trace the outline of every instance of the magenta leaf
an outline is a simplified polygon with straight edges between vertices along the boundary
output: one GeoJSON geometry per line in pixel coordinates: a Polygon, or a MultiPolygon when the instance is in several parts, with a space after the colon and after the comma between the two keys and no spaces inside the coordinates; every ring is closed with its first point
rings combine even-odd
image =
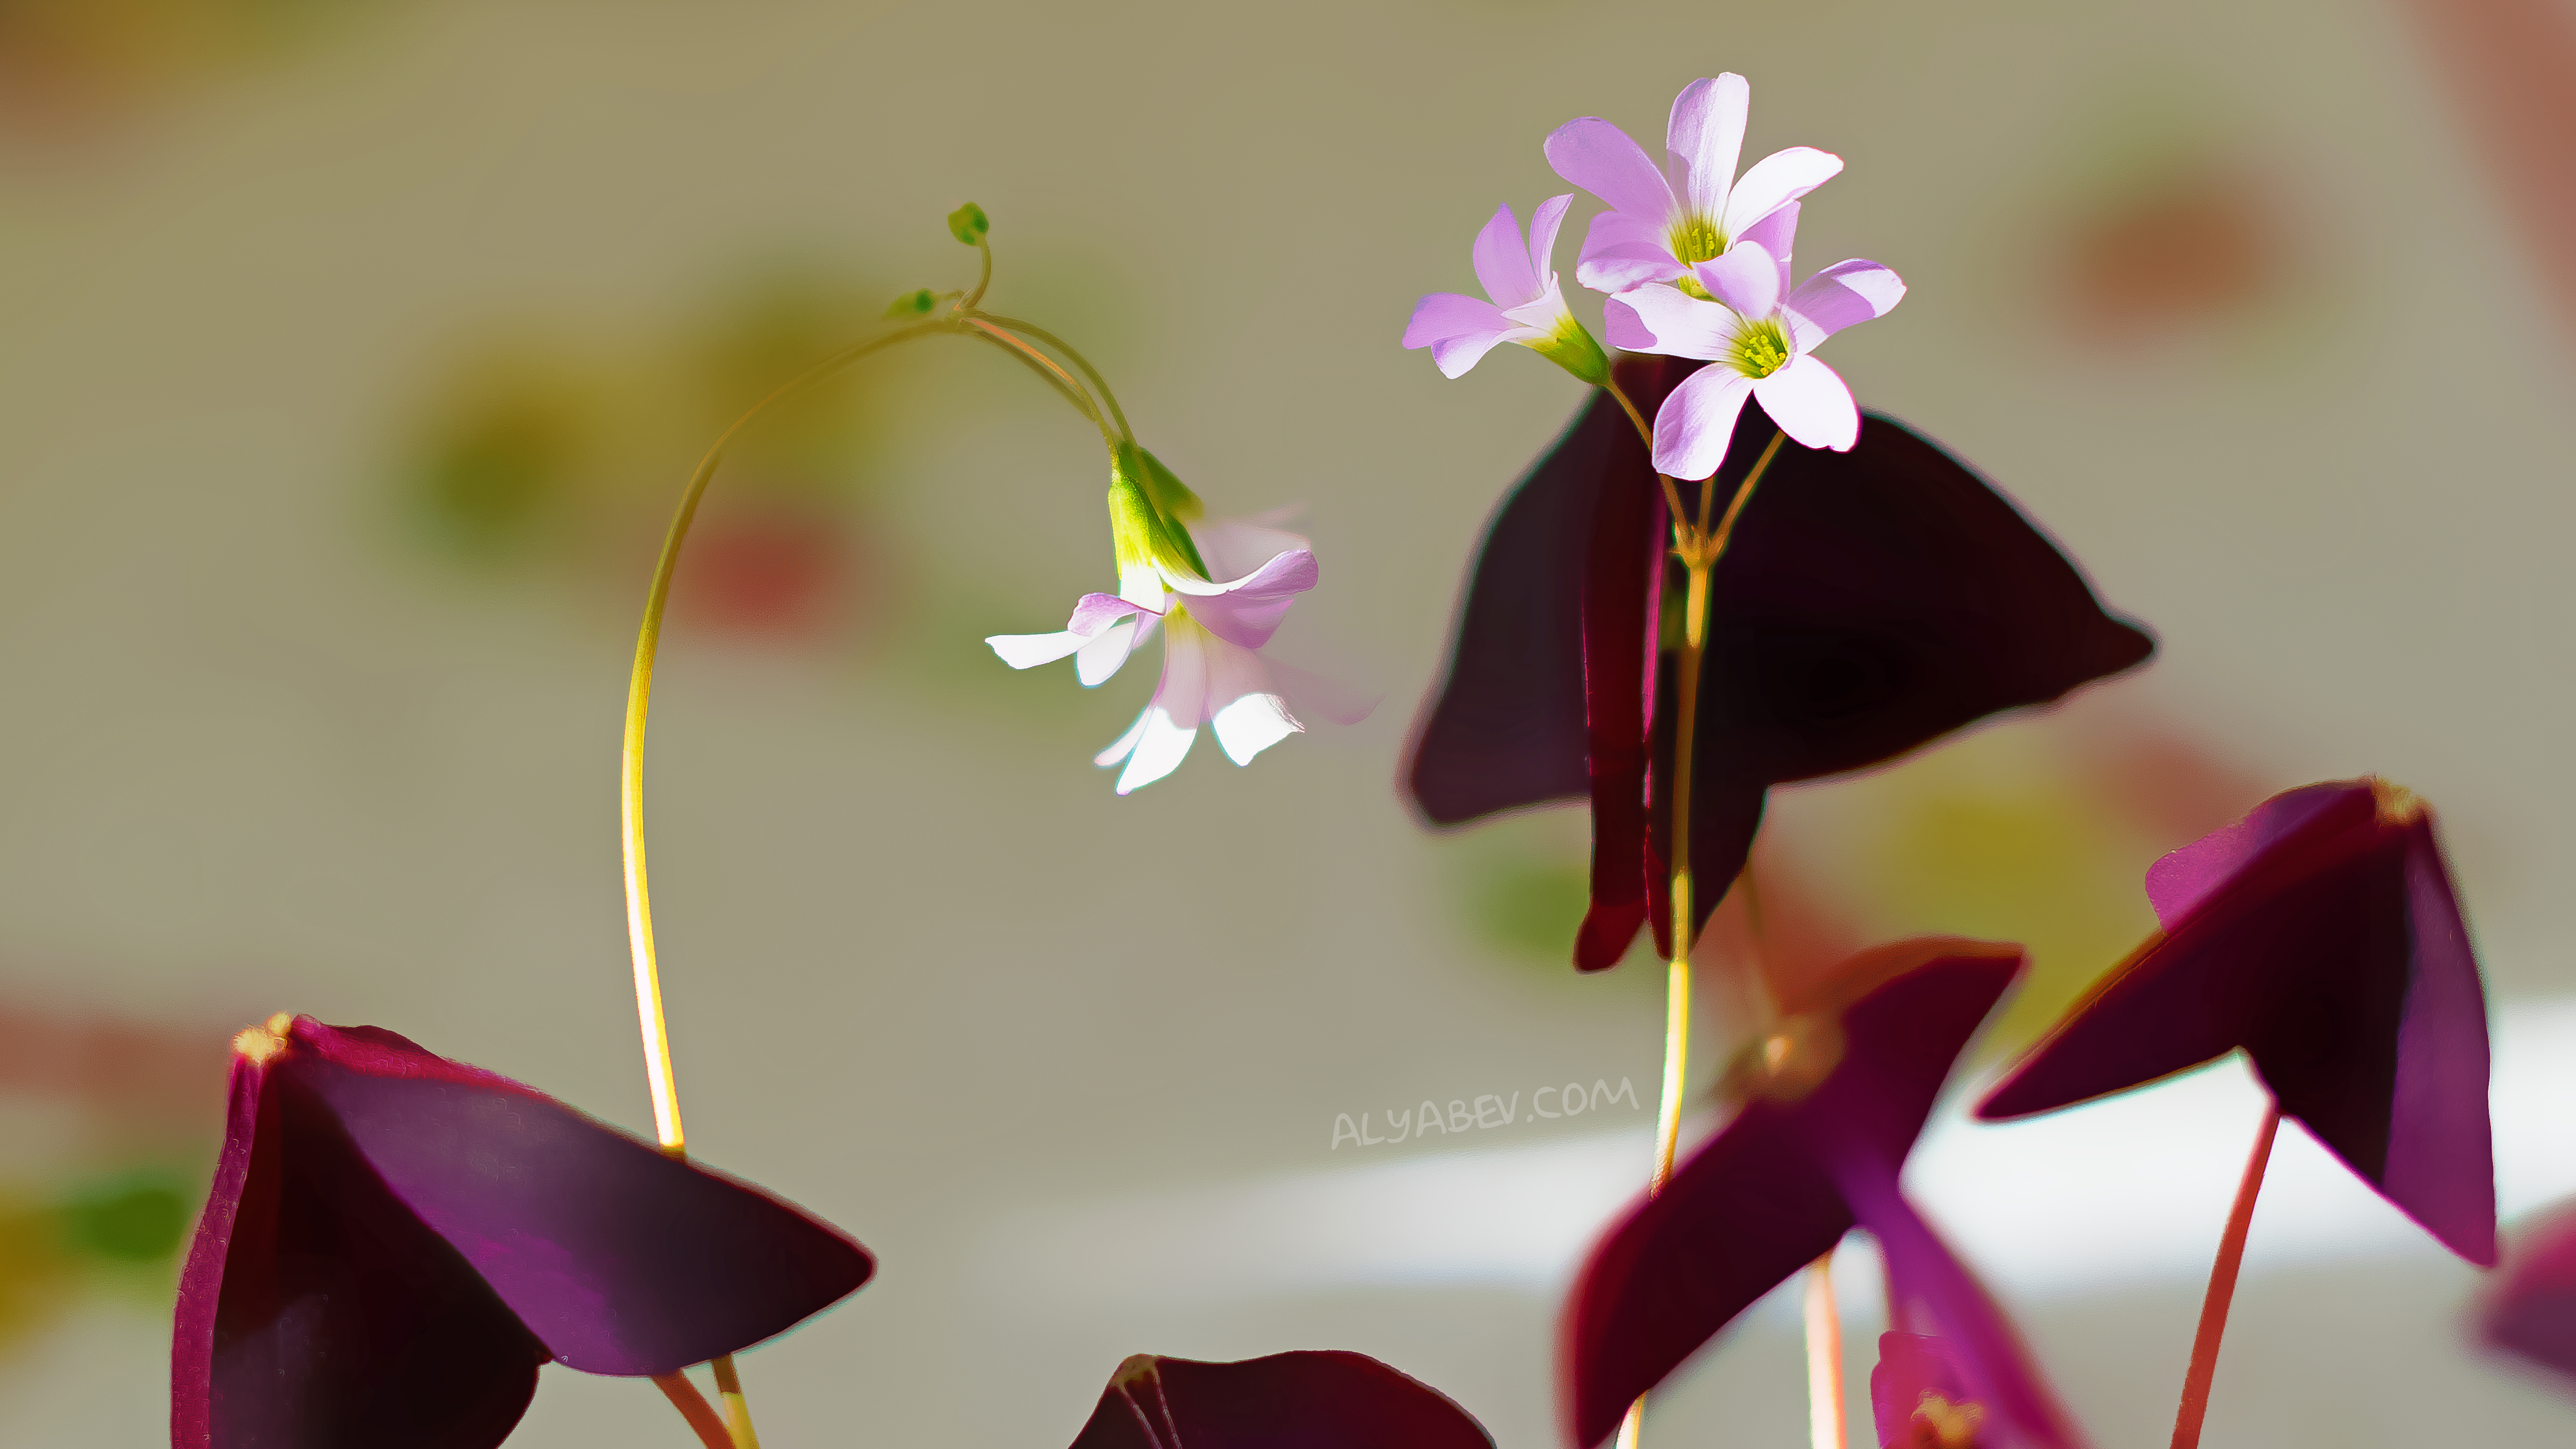
{"type": "Polygon", "coordinates": [[[1070,1449],[1492,1449],[1492,1440],[1471,1416],[1440,1393],[1370,1357],[1345,1351],[1297,1351],[1235,1362],[1207,1362],[1139,1354],[1122,1363],[1070,1449]]]}
{"type": "Polygon", "coordinates": [[[2485,1006],[2479,971],[2427,808],[2381,781],[2367,779],[2310,786],[2275,797],[2239,823],[2165,858],[2149,874],[2149,890],[2166,925],[2023,1058],[1977,1109],[1990,1120],[2030,1115],[2146,1084],[2242,1048],[2277,1101],[2354,1171],[2456,1253],[2481,1266],[2495,1262],[2495,1219],[2485,1006]]]}
{"type": "Polygon", "coordinates": [[[2070,1446],[2081,1442],[2000,1311],[1901,1196],[1898,1173],[1956,1059],[2022,966],[2018,947],[1929,938],[1883,947],[1855,958],[1836,974],[1841,995],[1798,1010],[1738,1066],[1736,1082],[1746,1099],[1726,1125],[1690,1156],[1659,1193],[1635,1203],[1597,1245],[1572,1290],[1562,1328],[1565,1399],[1573,1443],[1588,1449],[1612,1435],[1633,1400],[1662,1381],[1764,1294],[1860,1226],[1878,1239],[1889,1266],[1900,1323],[1916,1323],[1945,1341],[1960,1374],[1961,1397],[1989,1421],[1988,1446],[2070,1446]]]}
{"type": "Polygon", "coordinates": [[[2488,1344],[2548,1370],[2564,1380],[2576,1383],[2576,1206],[2562,1204],[2536,1223],[2518,1232],[2506,1253],[2503,1268],[2486,1293],[2477,1311],[2477,1331],[2488,1344]]]}
{"type": "Polygon", "coordinates": [[[391,1032],[293,1019],[243,1033],[235,1061],[225,1150],[182,1277],[173,1348],[173,1432],[175,1445],[413,1446],[478,1449],[500,1443],[526,1407],[539,1365],[551,1359],[592,1373],[668,1374],[776,1335],[856,1289],[872,1273],[873,1260],[846,1236],[761,1191],[667,1155],[519,1083],[435,1056],[391,1032]]]}

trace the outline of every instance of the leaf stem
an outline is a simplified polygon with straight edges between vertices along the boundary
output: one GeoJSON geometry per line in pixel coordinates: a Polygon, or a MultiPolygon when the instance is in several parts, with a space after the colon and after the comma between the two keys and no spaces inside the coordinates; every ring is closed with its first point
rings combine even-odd
{"type": "Polygon", "coordinates": [[[732,1449],[760,1449],[733,1355],[725,1354],[713,1360],[712,1367],[719,1393],[724,1405],[726,1424],[729,1433],[732,1449]]]}
{"type": "Polygon", "coordinates": [[[661,1389],[697,1435],[704,1449],[732,1449],[732,1443],[725,1424],[692,1381],[683,1373],[652,1376],[652,1382],[661,1389]]]}
{"type": "Polygon", "coordinates": [[[2280,1119],[2278,1100],[2269,1103],[2245,1168],[2209,1279],[2172,1438],[2172,1449],[2194,1449],[2200,1438],[2224,1328],[2241,1264],[2255,1203],[2263,1183],[2280,1119]]]}
{"type": "Polygon", "coordinates": [[[1804,1298],[1812,1449],[1846,1449],[1841,1329],[1831,1278],[1831,1248],[1807,1268],[1804,1298]]]}

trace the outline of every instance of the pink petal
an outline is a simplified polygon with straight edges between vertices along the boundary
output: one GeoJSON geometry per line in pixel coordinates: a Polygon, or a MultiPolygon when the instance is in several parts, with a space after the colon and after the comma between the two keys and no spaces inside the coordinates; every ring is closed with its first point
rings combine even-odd
{"type": "Polygon", "coordinates": [[[1615,125],[1596,117],[1582,117],[1564,124],[1547,138],[1542,148],[1552,168],[1565,180],[1593,194],[1617,210],[1632,214],[1646,224],[1659,227],[1670,221],[1675,201],[1663,174],[1636,143],[1615,125]]]}
{"type": "Polygon", "coordinates": [[[1383,696],[1367,692],[1345,681],[1265,658],[1263,663],[1291,709],[1301,715],[1320,718],[1339,725],[1355,725],[1370,715],[1383,696]]]}
{"type": "Polygon", "coordinates": [[[1777,260],[1779,294],[1786,295],[1790,290],[1791,257],[1800,211],[1800,203],[1793,202],[1780,207],[1747,229],[1737,242],[1758,245],[1777,260]]]}
{"type": "Polygon", "coordinates": [[[1663,403],[1655,419],[1654,465],[1658,471],[1682,481],[1712,477],[1724,459],[1739,414],[1753,385],[1741,374],[1727,367],[1710,367],[1691,374],[1663,403]]]}
{"type": "Polygon", "coordinates": [[[1084,595],[1079,601],[1067,625],[1069,631],[1087,638],[1095,637],[1116,622],[1135,614],[1152,612],[1118,595],[1097,592],[1084,595]]]}
{"type": "Polygon", "coordinates": [[[1637,337],[1622,324],[1611,334],[1614,344],[1633,350],[1704,359],[1715,359],[1730,352],[1743,323],[1722,305],[1689,297],[1677,289],[1653,284],[1624,294],[1614,303],[1626,309],[1644,331],[1645,342],[1623,341],[1622,336],[1637,337]]]}
{"type": "Polygon", "coordinates": [[[1241,578],[1258,570],[1262,565],[1284,553],[1312,548],[1308,538],[1270,525],[1299,510],[1287,508],[1248,518],[1206,520],[1189,525],[1189,533],[1212,572],[1220,579],[1241,578]]]}
{"type": "Polygon", "coordinates": [[[1691,214],[1715,220],[1723,213],[1739,158],[1749,105],[1749,86],[1743,76],[1730,73],[1693,82],[1678,95],[1668,121],[1668,149],[1671,186],[1691,214]]]}
{"type": "Polygon", "coordinates": [[[1668,281],[1682,274],[1684,267],[1672,254],[1662,225],[1622,211],[1605,211],[1593,217],[1579,255],[1576,276],[1583,286],[1615,294],[1649,282],[1668,281]]]}
{"type": "Polygon", "coordinates": [[[1699,263],[1694,270],[1700,282],[1721,302],[1745,318],[1753,320],[1768,319],[1779,304],[1782,268],[1777,259],[1757,243],[1741,240],[1719,257],[1699,263]]]}
{"type": "Polygon", "coordinates": [[[1653,351],[1657,345],[1655,334],[1645,324],[1631,305],[1620,297],[1613,297],[1604,302],[1604,336],[1612,346],[1629,351],[1653,351]]]}
{"type": "Polygon", "coordinates": [[[1504,203],[1480,231],[1472,249],[1473,266],[1488,295],[1499,309],[1523,304],[1538,295],[1540,288],[1531,268],[1517,219],[1509,205],[1504,203]]]}
{"type": "Polygon", "coordinates": [[[1737,181],[1728,198],[1721,228],[1729,238],[1739,236],[1780,206],[1798,199],[1838,173],[1844,165],[1838,155],[1807,147],[1793,147],[1776,152],[1751,166],[1737,181]]]}
{"type": "Polygon", "coordinates": [[[1249,650],[1267,643],[1299,594],[1313,587],[1318,576],[1312,552],[1301,550],[1280,555],[1254,576],[1220,593],[1191,596],[1189,607],[1191,617],[1219,637],[1249,650]]]}
{"type": "Polygon", "coordinates": [[[1808,448],[1849,451],[1857,441],[1860,424],[1858,410],[1846,383],[1829,367],[1810,355],[1800,354],[1774,373],[1751,384],[1765,412],[1791,439],[1808,448]]]}
{"type": "Polygon", "coordinates": [[[1456,294],[1428,294],[1421,299],[1406,329],[1403,345],[1409,349],[1431,346],[1436,364],[1446,377],[1456,378],[1474,366],[1488,350],[1522,329],[1502,316],[1501,310],[1488,301],[1456,294]]]}
{"type": "Polygon", "coordinates": [[[1553,250],[1565,215],[1574,197],[1569,193],[1547,199],[1533,213],[1528,238],[1528,258],[1532,273],[1541,286],[1551,285],[1553,278],[1553,250]]]}
{"type": "Polygon", "coordinates": [[[1904,282],[1891,270],[1863,258],[1842,261],[1813,275],[1790,296],[1785,305],[1799,349],[1804,352],[1845,327],[1880,316],[1891,310],[1907,291],[1904,282]]]}

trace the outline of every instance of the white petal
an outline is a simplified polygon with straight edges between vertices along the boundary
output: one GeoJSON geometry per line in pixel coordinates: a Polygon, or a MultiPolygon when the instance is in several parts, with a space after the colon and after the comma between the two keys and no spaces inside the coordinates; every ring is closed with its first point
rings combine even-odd
{"type": "Polygon", "coordinates": [[[1139,632],[1136,618],[1131,616],[1117,622],[1084,644],[1076,653],[1077,675],[1083,687],[1095,687],[1115,675],[1137,643],[1139,632]]]}
{"type": "Polygon", "coordinates": [[[1004,662],[1015,669],[1026,669],[1061,659],[1083,648],[1089,641],[1085,635],[1068,630],[1042,634],[988,636],[985,641],[1004,662]]]}
{"type": "Polygon", "coordinates": [[[1149,707],[1141,721],[1136,744],[1115,787],[1116,794],[1126,795],[1171,773],[1185,758],[1195,739],[1196,727],[1182,728],[1159,703],[1149,707]]]}
{"type": "Polygon", "coordinates": [[[1859,428],[1858,410],[1847,385],[1830,367],[1810,355],[1801,354],[1774,373],[1752,384],[1753,393],[1774,422],[1793,440],[1806,447],[1848,452],[1855,445],[1859,428]]]}
{"type": "Polygon", "coordinates": [[[1798,199],[1841,171],[1843,164],[1839,156],[1809,147],[1791,147],[1775,153],[1750,166],[1734,186],[1728,198],[1722,228],[1728,237],[1737,237],[1781,205],[1798,199]]]}
{"type": "Polygon", "coordinates": [[[1888,313],[1907,291],[1902,279],[1891,270],[1865,259],[1850,259],[1816,273],[1790,295],[1784,307],[1801,351],[1810,349],[1838,330],[1888,313]]]}
{"type": "Polygon", "coordinates": [[[1126,759],[1137,747],[1154,712],[1150,705],[1136,720],[1120,739],[1094,757],[1094,765],[1105,768],[1113,766],[1126,759]]]}
{"type": "Polygon", "coordinates": [[[1657,470],[1680,481],[1712,477],[1724,460],[1743,404],[1753,386],[1740,372],[1721,366],[1701,369],[1684,380],[1661,404],[1654,423],[1653,463],[1657,470]]]}
{"type": "Polygon", "coordinates": [[[1221,748],[1238,766],[1247,765],[1262,751],[1293,734],[1303,731],[1303,726],[1290,715],[1281,697],[1271,694],[1247,694],[1218,710],[1211,723],[1221,748]]]}

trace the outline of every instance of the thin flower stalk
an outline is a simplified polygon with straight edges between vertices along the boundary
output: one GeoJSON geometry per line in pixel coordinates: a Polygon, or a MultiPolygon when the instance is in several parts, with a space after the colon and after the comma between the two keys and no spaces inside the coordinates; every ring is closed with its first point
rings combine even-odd
{"type": "MultiPolygon", "coordinates": [[[[964,336],[992,343],[1032,367],[1097,428],[1114,455],[1126,423],[1095,368],[1061,340],[1010,319],[983,314],[976,307],[991,278],[991,251],[980,210],[970,205],[951,218],[952,231],[979,248],[983,271],[973,292],[950,295],[949,311],[844,349],[783,384],[740,415],[712,444],[686,485],[665,536],[648,589],[631,674],[621,753],[621,832],[627,918],[640,1032],[659,1145],[674,1159],[688,1156],[658,972],[643,824],[643,757],[653,674],[671,587],[683,545],[727,448],[743,430],[779,403],[802,395],[869,357],[905,342],[938,335],[964,336]],[[1029,337],[1065,354],[1100,389],[1101,402],[1029,337]]],[[[758,1449],[758,1441],[731,1354],[713,1361],[731,1449],[758,1449]]],[[[924,290],[897,302],[898,312],[928,313],[940,300],[924,290]]]]}

